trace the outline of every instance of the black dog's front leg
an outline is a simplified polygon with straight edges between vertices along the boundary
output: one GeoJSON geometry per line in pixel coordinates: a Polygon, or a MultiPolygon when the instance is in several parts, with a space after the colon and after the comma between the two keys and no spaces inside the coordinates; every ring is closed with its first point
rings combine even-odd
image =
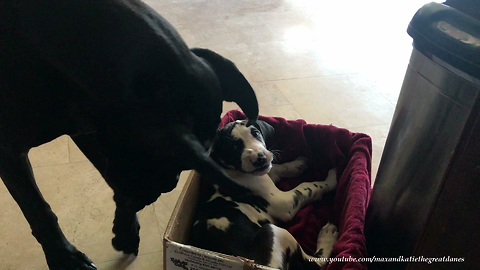
{"type": "Polygon", "coordinates": [[[131,254],[138,255],[138,251],[140,239],[139,235],[140,227],[136,213],[126,209],[126,200],[117,194],[115,194],[114,199],[116,203],[116,209],[115,214],[114,225],[112,230],[115,236],[112,240],[112,244],[115,249],[123,252],[127,254],[131,254]]]}
{"type": "Polygon", "coordinates": [[[10,193],[20,207],[32,230],[32,233],[43,248],[49,268],[53,270],[91,270],[96,268],[92,261],[81,252],[76,249],[65,237],[60,228],[55,215],[48,204],[43,198],[36,184],[31,166],[26,152],[22,153],[0,149],[0,176],[5,184],[10,193]]]}
{"type": "MultiPolygon", "coordinates": [[[[140,239],[139,234],[140,227],[136,213],[126,209],[126,200],[116,193],[115,193],[114,198],[116,205],[115,218],[113,222],[114,223],[112,231],[116,235],[112,240],[112,244],[115,249],[119,251],[122,251],[127,254],[133,254],[138,255],[139,243],[140,239]]],[[[72,137],[75,143],[102,175],[105,179],[105,173],[108,160],[100,151],[101,148],[95,134],[89,134],[87,135],[80,135],[72,137]]],[[[107,182],[111,188],[115,190],[115,184],[112,182],[107,182]]]]}

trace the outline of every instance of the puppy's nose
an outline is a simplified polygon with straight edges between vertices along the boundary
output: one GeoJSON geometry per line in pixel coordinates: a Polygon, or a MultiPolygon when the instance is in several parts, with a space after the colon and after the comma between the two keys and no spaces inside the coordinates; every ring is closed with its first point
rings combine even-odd
{"type": "Polygon", "coordinates": [[[267,161],[265,153],[261,152],[259,152],[257,156],[257,159],[254,164],[256,166],[263,166],[266,162],[267,161]]]}

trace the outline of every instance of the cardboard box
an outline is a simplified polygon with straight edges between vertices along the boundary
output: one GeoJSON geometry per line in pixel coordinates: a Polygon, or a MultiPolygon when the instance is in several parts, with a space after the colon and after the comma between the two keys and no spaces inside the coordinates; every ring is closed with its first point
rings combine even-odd
{"type": "Polygon", "coordinates": [[[192,171],[189,176],[185,185],[180,195],[165,232],[163,241],[164,259],[164,270],[227,270],[274,269],[254,264],[252,260],[223,254],[198,248],[187,244],[189,236],[194,220],[193,220],[199,195],[200,181],[200,176],[197,172],[192,171]]]}
{"type": "MultiPolygon", "coordinates": [[[[277,145],[286,161],[289,154],[292,159],[301,154],[306,155],[303,151],[311,152],[312,173],[320,177],[320,171],[326,172],[329,168],[330,164],[342,169],[337,180],[338,182],[334,200],[325,203],[322,207],[326,210],[332,206],[328,219],[336,224],[341,235],[335,244],[337,249],[332,258],[340,261],[327,267],[335,269],[367,269],[367,263],[363,261],[349,262],[341,261],[347,258],[363,258],[367,251],[365,247],[364,224],[366,211],[371,191],[371,162],[372,144],[371,139],[368,135],[360,133],[353,133],[348,130],[329,125],[307,124],[304,120],[289,121],[283,118],[259,116],[259,119],[271,124],[278,132],[277,145]]],[[[182,192],[166,231],[164,238],[164,264],[166,270],[221,269],[269,269],[254,264],[252,261],[196,248],[188,245],[189,234],[192,226],[194,213],[197,204],[200,187],[199,174],[193,173],[189,178],[182,192]]],[[[227,113],[222,119],[223,124],[239,119],[245,119],[245,115],[236,109],[227,113]]],[[[308,220],[318,221],[314,215],[308,214],[308,220]]],[[[315,236],[309,234],[304,236],[310,238],[315,236]]]]}

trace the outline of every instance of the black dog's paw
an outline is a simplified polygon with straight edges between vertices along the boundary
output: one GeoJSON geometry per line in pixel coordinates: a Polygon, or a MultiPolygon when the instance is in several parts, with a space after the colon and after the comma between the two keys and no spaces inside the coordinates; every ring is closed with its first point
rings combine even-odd
{"type": "Polygon", "coordinates": [[[113,238],[112,239],[112,246],[113,246],[115,250],[120,251],[126,254],[133,254],[136,256],[138,255],[139,249],[138,250],[140,238],[138,236],[134,237],[121,237],[117,235],[113,238]]]}
{"type": "Polygon", "coordinates": [[[115,218],[114,223],[113,232],[115,236],[112,240],[112,245],[117,251],[121,251],[126,254],[133,254],[136,256],[138,255],[140,238],[139,236],[140,226],[137,218],[135,214],[135,218],[133,221],[128,219],[124,219],[117,217],[115,218]]]}
{"type": "Polygon", "coordinates": [[[98,268],[95,265],[86,255],[78,250],[73,246],[73,245],[69,244],[64,247],[58,248],[53,248],[45,251],[46,260],[50,270],[94,270],[98,268]]]}

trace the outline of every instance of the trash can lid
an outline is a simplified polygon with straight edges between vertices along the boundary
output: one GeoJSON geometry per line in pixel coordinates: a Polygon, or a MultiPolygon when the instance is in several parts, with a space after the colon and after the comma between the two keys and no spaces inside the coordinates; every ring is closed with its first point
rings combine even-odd
{"type": "Polygon", "coordinates": [[[434,2],[425,5],[417,11],[409,25],[407,31],[414,41],[414,47],[425,55],[429,56],[434,55],[454,67],[476,78],[480,78],[480,21],[468,16],[453,8],[434,2]]]}

